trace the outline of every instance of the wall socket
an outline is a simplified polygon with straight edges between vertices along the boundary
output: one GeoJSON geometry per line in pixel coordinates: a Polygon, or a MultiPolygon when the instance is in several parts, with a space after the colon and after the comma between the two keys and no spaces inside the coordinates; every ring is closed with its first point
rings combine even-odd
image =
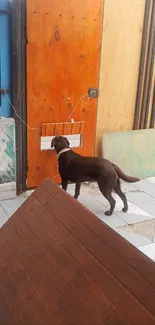
{"type": "Polygon", "coordinates": [[[91,98],[98,98],[99,96],[99,88],[94,88],[90,87],[92,88],[88,88],[88,97],[91,98]]]}

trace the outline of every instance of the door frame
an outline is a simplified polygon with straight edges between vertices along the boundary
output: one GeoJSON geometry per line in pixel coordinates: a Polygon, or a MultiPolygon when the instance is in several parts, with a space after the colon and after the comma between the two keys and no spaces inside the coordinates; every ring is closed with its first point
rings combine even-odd
{"type": "MultiPolygon", "coordinates": [[[[26,42],[27,38],[26,33],[26,0],[12,0],[12,19],[11,23],[12,33],[12,103],[16,110],[16,112],[25,123],[27,119],[26,117],[27,113],[26,108],[26,55],[26,42]]],[[[15,112],[13,112],[13,116],[15,120],[16,130],[16,187],[18,195],[22,193],[26,188],[27,166],[27,129],[24,123],[16,116],[15,112]]]]}
{"type": "MultiPolygon", "coordinates": [[[[15,120],[16,130],[15,134],[16,138],[16,186],[17,196],[27,189],[27,170],[28,166],[27,157],[27,127],[24,123],[27,123],[27,62],[26,58],[27,46],[27,30],[26,7],[26,0],[12,0],[12,17],[11,21],[12,35],[12,99],[11,97],[12,103],[16,110],[16,112],[24,122],[19,119],[13,111],[12,115],[15,120]]],[[[99,76],[100,78],[101,60],[101,56],[100,54],[99,76]]],[[[103,20],[102,22],[102,33],[103,31],[103,20]]],[[[97,101],[97,109],[98,107],[98,99],[97,101]]],[[[94,145],[94,153],[95,151],[95,143],[94,145]]],[[[103,1],[103,9],[104,7],[104,0],[103,1]]],[[[97,110],[96,112],[96,119],[97,117],[97,110]]],[[[96,138],[96,131],[95,136],[96,138]]]]}
{"type": "Polygon", "coordinates": [[[155,115],[154,102],[154,97],[151,104],[151,93],[153,90],[153,83],[154,63],[155,41],[155,1],[149,0],[145,0],[145,7],[143,27],[142,43],[141,48],[141,52],[139,68],[139,74],[138,79],[136,99],[135,110],[134,115],[133,130],[142,129],[154,128],[154,119],[155,115]],[[150,119],[149,117],[150,114],[150,119]]]}

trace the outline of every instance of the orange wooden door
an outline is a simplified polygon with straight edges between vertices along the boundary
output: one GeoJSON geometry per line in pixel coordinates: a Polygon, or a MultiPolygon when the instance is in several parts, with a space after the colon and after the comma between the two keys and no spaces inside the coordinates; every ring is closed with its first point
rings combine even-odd
{"type": "MultiPolygon", "coordinates": [[[[80,98],[87,93],[89,87],[98,87],[99,81],[100,58],[103,12],[103,0],[33,0],[27,0],[27,34],[28,38],[27,49],[27,120],[29,127],[27,137],[27,150],[28,164],[27,187],[33,187],[38,186],[45,177],[50,177],[58,182],[61,180],[57,176],[57,164],[55,152],[50,150],[45,151],[41,151],[40,146],[41,128],[43,123],[66,122],[70,114],[80,98]]],[[[76,121],[84,121],[84,127],[82,141],[82,147],[76,148],[75,151],[85,155],[94,155],[96,123],[97,99],[88,99],[86,96],[79,104],[71,117],[76,121]]]]}

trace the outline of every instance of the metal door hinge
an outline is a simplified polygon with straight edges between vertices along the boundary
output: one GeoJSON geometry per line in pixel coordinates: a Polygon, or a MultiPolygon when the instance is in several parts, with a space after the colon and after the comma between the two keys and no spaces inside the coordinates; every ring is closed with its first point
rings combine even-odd
{"type": "Polygon", "coordinates": [[[27,45],[28,43],[28,38],[27,25],[25,28],[25,41],[27,45]]]}
{"type": "Polygon", "coordinates": [[[25,167],[26,171],[26,175],[27,177],[28,169],[28,159],[26,159],[26,169],[25,167]]]}

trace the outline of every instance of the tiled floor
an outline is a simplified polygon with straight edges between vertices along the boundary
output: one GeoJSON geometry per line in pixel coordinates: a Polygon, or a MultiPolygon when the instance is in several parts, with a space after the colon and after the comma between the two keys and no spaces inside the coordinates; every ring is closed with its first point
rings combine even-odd
{"type": "MultiPolygon", "coordinates": [[[[129,209],[127,213],[122,212],[122,203],[119,197],[114,192],[113,195],[116,200],[116,206],[114,214],[109,217],[105,216],[104,213],[107,209],[109,205],[106,199],[101,194],[95,184],[83,184],[79,201],[86,207],[99,217],[103,221],[136,247],[154,261],[155,261],[155,191],[155,177],[143,180],[138,183],[132,184],[122,183],[122,190],[126,193],[129,205],[129,209]]],[[[8,219],[28,197],[33,192],[30,191],[20,196],[10,200],[0,201],[0,228],[8,219]]],[[[72,196],[74,192],[74,185],[69,185],[68,191],[72,196]]]]}
{"type": "Polygon", "coordinates": [[[150,244],[139,247],[140,251],[146,255],[151,259],[154,261],[155,261],[155,243],[150,243],[150,244]]]}

